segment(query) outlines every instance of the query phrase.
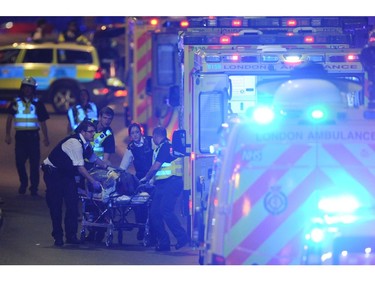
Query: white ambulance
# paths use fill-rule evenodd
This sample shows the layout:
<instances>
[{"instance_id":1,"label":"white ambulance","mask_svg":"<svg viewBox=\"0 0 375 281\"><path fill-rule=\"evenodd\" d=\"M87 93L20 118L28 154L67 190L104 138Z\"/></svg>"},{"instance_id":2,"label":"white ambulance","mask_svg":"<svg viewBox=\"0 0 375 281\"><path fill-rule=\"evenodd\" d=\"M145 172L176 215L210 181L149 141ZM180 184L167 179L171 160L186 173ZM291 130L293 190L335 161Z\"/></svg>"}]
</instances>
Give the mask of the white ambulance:
<instances>
[{"instance_id":1,"label":"white ambulance","mask_svg":"<svg viewBox=\"0 0 375 281\"><path fill-rule=\"evenodd\" d=\"M217 149L209 195L203 260L204 264L248 264L267 265L304 264L375 264L375 125L374 112L351 106L350 93L359 89L360 85L350 81L300 77L295 79L266 83L258 87L259 92L262 88L275 92L271 107L262 106L254 108L247 118L235 119L223 130L220 144Z\"/></svg>"}]
</instances>

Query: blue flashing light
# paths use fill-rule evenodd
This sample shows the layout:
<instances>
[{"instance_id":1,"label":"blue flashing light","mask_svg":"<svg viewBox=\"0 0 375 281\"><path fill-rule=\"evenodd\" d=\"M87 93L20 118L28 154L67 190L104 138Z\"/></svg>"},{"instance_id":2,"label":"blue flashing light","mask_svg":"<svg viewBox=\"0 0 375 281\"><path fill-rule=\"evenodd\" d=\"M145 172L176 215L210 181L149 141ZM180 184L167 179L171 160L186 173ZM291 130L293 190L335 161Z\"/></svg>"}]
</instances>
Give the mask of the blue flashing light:
<instances>
[{"instance_id":1,"label":"blue flashing light","mask_svg":"<svg viewBox=\"0 0 375 281\"><path fill-rule=\"evenodd\" d=\"M349 214L355 212L360 206L360 204L356 198L352 196L347 195L345 196L336 197L328 198L324 198L319 201L318 206L319 209L327 213L345 213Z\"/></svg>"},{"instance_id":2,"label":"blue flashing light","mask_svg":"<svg viewBox=\"0 0 375 281\"><path fill-rule=\"evenodd\" d=\"M319 243L323 241L324 239L324 233L323 229L319 228L313 228L311 231L310 235L312 241L316 243Z\"/></svg>"},{"instance_id":3,"label":"blue flashing light","mask_svg":"<svg viewBox=\"0 0 375 281\"><path fill-rule=\"evenodd\" d=\"M271 123L274 120L275 116L274 112L271 108L267 107L259 107L254 109L253 114L252 116L254 121L260 124L267 124Z\"/></svg>"},{"instance_id":4,"label":"blue flashing light","mask_svg":"<svg viewBox=\"0 0 375 281\"><path fill-rule=\"evenodd\" d=\"M327 121L329 118L329 113L326 107L322 106L314 106L310 108L309 108L307 112L307 118L310 122L315 123L321 123Z\"/></svg>"}]
</instances>

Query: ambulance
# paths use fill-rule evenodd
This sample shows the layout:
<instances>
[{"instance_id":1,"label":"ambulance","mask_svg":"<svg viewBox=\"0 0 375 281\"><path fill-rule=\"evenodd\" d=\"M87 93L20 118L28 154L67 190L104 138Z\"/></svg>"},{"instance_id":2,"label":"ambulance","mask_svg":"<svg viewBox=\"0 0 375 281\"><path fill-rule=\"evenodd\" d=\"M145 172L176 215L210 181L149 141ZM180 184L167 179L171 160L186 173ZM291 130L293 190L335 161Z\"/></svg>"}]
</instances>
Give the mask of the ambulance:
<instances>
[{"instance_id":1,"label":"ambulance","mask_svg":"<svg viewBox=\"0 0 375 281\"><path fill-rule=\"evenodd\" d=\"M151 136L153 128L160 126L166 127L169 138L173 131L178 129L178 107L174 106L174 101L169 99L170 92L177 92L182 90L182 71L180 53L178 49L179 36L179 32L186 29L188 23L184 17L153 17L126 17L126 35L125 54L126 58L125 69L129 94L124 105L125 121L125 126L127 126L132 122L137 122L143 125L147 134Z\"/></svg>"},{"instance_id":2,"label":"ambulance","mask_svg":"<svg viewBox=\"0 0 375 281\"><path fill-rule=\"evenodd\" d=\"M365 18L302 18L222 18L204 20L205 27L187 30L183 35L184 65L184 86L181 98L182 117L179 129L173 134L174 154L184 157L184 193L189 220L188 225L193 245L199 249L199 264L309 264L374 263L373 254L375 190L372 186L374 179L375 159L374 155L375 133L373 105L374 95L368 91L369 76L360 58L364 43L350 33L357 29L359 35L363 30ZM196 20L190 27L203 21Z\"/></svg>"}]
</instances>

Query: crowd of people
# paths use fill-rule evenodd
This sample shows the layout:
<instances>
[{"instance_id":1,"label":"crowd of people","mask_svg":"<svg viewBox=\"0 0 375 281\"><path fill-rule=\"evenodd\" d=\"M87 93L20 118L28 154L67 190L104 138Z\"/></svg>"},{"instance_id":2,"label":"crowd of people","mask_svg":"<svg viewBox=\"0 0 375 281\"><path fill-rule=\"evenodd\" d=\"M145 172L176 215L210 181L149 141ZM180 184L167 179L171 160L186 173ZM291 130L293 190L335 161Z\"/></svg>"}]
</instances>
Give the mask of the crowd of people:
<instances>
[{"instance_id":1,"label":"crowd of people","mask_svg":"<svg viewBox=\"0 0 375 281\"><path fill-rule=\"evenodd\" d=\"M60 32L57 33L55 37L50 35L51 29L50 31L50 26L45 18L41 18L37 20L35 29L28 38L28 41L38 43L54 40L59 43L66 42L74 42L79 44L88 45L92 45L88 37L84 35L77 21L73 19L68 22L66 28Z\"/></svg>"},{"instance_id":2,"label":"crowd of people","mask_svg":"<svg viewBox=\"0 0 375 281\"><path fill-rule=\"evenodd\" d=\"M43 102L37 99L35 94L37 86L35 79L27 76L21 83L19 96L8 107L7 114L5 142L10 145L12 141L12 127L15 131L15 146L16 166L20 183L18 193L25 194L28 188L32 196L38 196L39 187L40 167L43 172L43 177L46 187L46 202L49 209L52 226L52 235L55 247L61 247L65 244L82 244L82 240L77 238L79 219L79 189L85 189L88 182L94 190L101 190L101 184L89 171L95 167L103 169L120 169L127 173L133 173L138 183L151 186L149 192L152 199L150 207L140 206L134 208L135 222L140 225L137 235L137 240L144 240L146 221L149 219L151 243L147 246L155 246L155 251L170 251L171 242L166 226L174 236L177 242L175 249L179 249L187 245L189 239L186 231L182 226L175 212L176 203L183 190L181 159L170 155L171 143L167 136L166 128L160 127L154 128L152 136L147 136L139 123L132 123L128 128L128 132L130 141L118 168L112 162L112 157L115 152L115 141L114 132L111 127L111 123L115 116L113 109L107 106L98 111L97 106L90 101L90 93L82 88L77 95L77 103L69 109L67 114L68 124L68 130L66 136L52 148L47 157L41 160L40 147L40 131L42 132L44 146L50 146L48 135L47 121L50 117ZM104 237L106 229L92 229L86 240L100 242ZM30 165L29 176L25 168L28 160Z\"/></svg>"}]
</instances>

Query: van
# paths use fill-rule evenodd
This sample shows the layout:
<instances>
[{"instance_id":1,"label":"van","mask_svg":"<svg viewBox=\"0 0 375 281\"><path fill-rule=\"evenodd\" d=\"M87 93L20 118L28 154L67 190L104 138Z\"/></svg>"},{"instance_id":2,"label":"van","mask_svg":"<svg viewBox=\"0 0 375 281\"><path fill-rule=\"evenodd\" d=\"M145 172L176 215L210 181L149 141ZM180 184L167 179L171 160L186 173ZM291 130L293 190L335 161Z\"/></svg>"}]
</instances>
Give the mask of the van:
<instances>
[{"instance_id":1,"label":"van","mask_svg":"<svg viewBox=\"0 0 375 281\"><path fill-rule=\"evenodd\" d=\"M125 91L125 86L121 83L110 84L105 74L101 68L96 48L90 45L81 45L74 43L59 43L48 42L44 43L16 43L0 47L0 99L2 107L6 107L8 103L18 95L21 82L24 77L31 76L35 78L38 84L37 91L38 96L46 103L51 103L56 113L66 113L70 106L76 103L77 96L80 88L86 88L91 94L91 100L101 107L105 106L117 96L116 91Z\"/></svg>"},{"instance_id":2,"label":"van","mask_svg":"<svg viewBox=\"0 0 375 281\"><path fill-rule=\"evenodd\" d=\"M273 91L272 106L259 106L241 118L234 118L223 127L220 142L215 149L216 153L210 185L205 230L200 262L204 264L255 265L304 265L375 264L375 126L374 111L360 107L351 107L347 95L360 90L361 85L348 80L299 77L258 84L258 91Z\"/></svg>"}]
</instances>

